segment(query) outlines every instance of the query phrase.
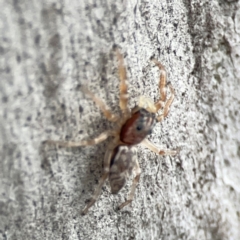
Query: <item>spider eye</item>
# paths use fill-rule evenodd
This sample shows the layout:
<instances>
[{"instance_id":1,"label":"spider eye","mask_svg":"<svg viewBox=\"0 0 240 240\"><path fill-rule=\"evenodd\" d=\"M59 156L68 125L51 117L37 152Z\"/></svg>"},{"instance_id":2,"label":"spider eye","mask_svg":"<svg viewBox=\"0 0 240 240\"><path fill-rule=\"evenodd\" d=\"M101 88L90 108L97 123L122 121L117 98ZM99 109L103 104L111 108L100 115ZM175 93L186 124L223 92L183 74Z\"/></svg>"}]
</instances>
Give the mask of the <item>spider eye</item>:
<instances>
[{"instance_id":1,"label":"spider eye","mask_svg":"<svg viewBox=\"0 0 240 240\"><path fill-rule=\"evenodd\" d=\"M139 131L143 130L142 129L142 126L139 125L135 128Z\"/></svg>"}]
</instances>

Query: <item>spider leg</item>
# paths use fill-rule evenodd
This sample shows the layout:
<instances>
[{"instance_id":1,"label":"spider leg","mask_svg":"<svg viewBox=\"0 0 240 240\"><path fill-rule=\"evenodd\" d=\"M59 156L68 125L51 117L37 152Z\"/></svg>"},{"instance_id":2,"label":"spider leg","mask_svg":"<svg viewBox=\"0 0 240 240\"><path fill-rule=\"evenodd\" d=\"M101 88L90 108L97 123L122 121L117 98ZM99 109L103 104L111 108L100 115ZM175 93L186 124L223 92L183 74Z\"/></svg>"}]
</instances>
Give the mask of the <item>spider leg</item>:
<instances>
[{"instance_id":1,"label":"spider leg","mask_svg":"<svg viewBox=\"0 0 240 240\"><path fill-rule=\"evenodd\" d=\"M95 138L90 140L84 140L79 142L63 141L59 141L49 140L45 141L45 143L50 144L52 144L63 147L72 147L89 146L94 145L99 143L105 140L110 136L114 136L116 133L113 131L105 131Z\"/></svg>"},{"instance_id":2,"label":"spider leg","mask_svg":"<svg viewBox=\"0 0 240 240\"><path fill-rule=\"evenodd\" d=\"M122 111L123 115L125 115L130 112L128 106L127 108L128 102L128 95L127 91L128 89L127 82L127 78L126 69L124 65L124 62L123 57L119 50L117 49L116 48L116 53L118 61L118 69L120 81L119 90L120 88L120 97L119 104L120 108Z\"/></svg>"},{"instance_id":3,"label":"spider leg","mask_svg":"<svg viewBox=\"0 0 240 240\"><path fill-rule=\"evenodd\" d=\"M104 183L108 176L109 172L107 172L105 171L102 176L96 189L95 190L95 191L90 201L87 205L82 212L82 215L86 215L89 209L96 201L101 192L102 187Z\"/></svg>"},{"instance_id":4,"label":"spider leg","mask_svg":"<svg viewBox=\"0 0 240 240\"><path fill-rule=\"evenodd\" d=\"M158 116L157 117L157 121L159 122L161 121L168 115L169 109L174 99L174 90L172 86L172 85L169 84L169 86L171 94L170 98L168 99L163 108L163 114L162 114Z\"/></svg>"},{"instance_id":5,"label":"spider leg","mask_svg":"<svg viewBox=\"0 0 240 240\"><path fill-rule=\"evenodd\" d=\"M154 152L160 155L176 155L178 152L178 150L161 149L160 149L152 143L147 139L144 139L141 143L141 144L149 149Z\"/></svg>"},{"instance_id":6,"label":"spider leg","mask_svg":"<svg viewBox=\"0 0 240 240\"><path fill-rule=\"evenodd\" d=\"M139 164L136 158L135 165L135 173L136 175L134 179L133 180L130 192L127 200L121 204L118 208L119 210L126 206L127 205L131 203L134 197L135 190L140 178L141 170L139 166Z\"/></svg>"},{"instance_id":7,"label":"spider leg","mask_svg":"<svg viewBox=\"0 0 240 240\"><path fill-rule=\"evenodd\" d=\"M160 70L159 88L160 93L160 97L155 104L156 108L156 112L161 108L162 108L166 99L166 80L167 76L165 68L162 64L155 59L152 59L152 60Z\"/></svg>"},{"instance_id":8,"label":"spider leg","mask_svg":"<svg viewBox=\"0 0 240 240\"><path fill-rule=\"evenodd\" d=\"M109 174L109 168L111 157L111 153L110 148L106 153L104 159L104 167L103 174L95 191L90 201L85 207L82 212L82 215L86 215L90 207L93 206L100 194L102 189L102 187Z\"/></svg>"},{"instance_id":9,"label":"spider leg","mask_svg":"<svg viewBox=\"0 0 240 240\"><path fill-rule=\"evenodd\" d=\"M159 89L160 93L160 97L155 104L156 109L156 113L159 109L163 108L163 114L157 117L157 121L162 121L167 115L169 111L169 109L173 101L174 97L174 90L172 86L170 84L169 86L171 93L171 95L165 104L166 98L166 71L164 66L159 62L155 59L151 60L159 67L160 71Z\"/></svg>"},{"instance_id":10,"label":"spider leg","mask_svg":"<svg viewBox=\"0 0 240 240\"><path fill-rule=\"evenodd\" d=\"M90 97L101 110L106 118L110 121L112 122L116 122L119 118L110 111L108 106L99 98L96 96L89 90L84 86L81 86L81 91Z\"/></svg>"}]
</instances>

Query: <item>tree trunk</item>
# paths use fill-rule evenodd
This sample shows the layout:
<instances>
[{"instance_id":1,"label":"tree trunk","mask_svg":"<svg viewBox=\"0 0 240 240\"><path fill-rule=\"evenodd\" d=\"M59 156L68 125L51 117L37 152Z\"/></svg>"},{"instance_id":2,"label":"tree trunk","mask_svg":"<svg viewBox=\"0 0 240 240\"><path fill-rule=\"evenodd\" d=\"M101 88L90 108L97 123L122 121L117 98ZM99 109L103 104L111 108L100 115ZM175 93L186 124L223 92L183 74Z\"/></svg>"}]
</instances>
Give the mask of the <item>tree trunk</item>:
<instances>
[{"instance_id":1,"label":"tree trunk","mask_svg":"<svg viewBox=\"0 0 240 240\"><path fill-rule=\"evenodd\" d=\"M140 239L194 239L240 239L240 67L240 1L175 0L123 1L76 1L25 1L1 1L1 34L1 79L0 138L1 148L0 175L0 239ZM156 101L158 97L159 69L150 61L152 57L158 59L165 67L176 95L167 118L156 125L148 139L157 145L181 151L175 156L160 156L142 147L138 146L138 159L142 171L133 202L120 211L115 210L126 198L130 189L131 179L120 193L112 195L107 181L98 200L86 216L81 216L81 212L101 178L103 157L111 139L92 147L63 148L42 144L46 139L78 141L95 137L102 132L115 126L105 119L99 108L79 90L79 86L86 86L106 103L115 114L119 114L119 81L116 58L113 49L117 45L123 55L127 71L129 91L129 106L133 108L142 94Z\"/></svg>"}]
</instances>

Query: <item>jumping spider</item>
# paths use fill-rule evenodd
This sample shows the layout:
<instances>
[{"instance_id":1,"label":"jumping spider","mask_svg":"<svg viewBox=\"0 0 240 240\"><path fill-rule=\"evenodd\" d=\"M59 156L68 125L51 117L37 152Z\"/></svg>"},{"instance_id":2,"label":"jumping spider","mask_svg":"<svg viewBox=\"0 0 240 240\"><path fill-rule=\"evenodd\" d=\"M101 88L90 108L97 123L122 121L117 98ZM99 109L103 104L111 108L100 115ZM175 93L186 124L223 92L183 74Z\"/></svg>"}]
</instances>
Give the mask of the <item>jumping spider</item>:
<instances>
[{"instance_id":1,"label":"jumping spider","mask_svg":"<svg viewBox=\"0 0 240 240\"><path fill-rule=\"evenodd\" d=\"M167 99L166 88L166 72L164 66L156 60L152 59L153 62L157 65L160 70L160 74L159 87L160 97L155 103L146 97L140 97L138 106L130 110L128 107L127 80L123 57L118 49L116 49L116 54L118 61L118 68L120 80L120 97L119 104L122 114L120 117L112 113L102 100L89 91L85 86L80 89L95 102L109 121L115 122L117 126L115 130L109 130L104 132L97 137L91 140L87 140L79 142L73 142L48 140L47 143L65 147L70 147L89 146L97 144L105 140L109 137L114 137L112 144L110 145L105 154L104 161L103 174L95 191L89 203L87 204L82 213L84 215L88 212L89 208L95 203L100 193L105 180L108 178L110 183L112 194L116 194L121 190L129 176L133 173L135 174L128 199L119 206L119 209L121 209L130 203L133 199L135 190L140 178L141 171L137 159L135 145L140 144L148 148L159 155L174 155L178 152L176 151L165 149L159 149L146 138L151 131L156 121L159 122L163 120L167 115L174 98L174 88L169 84L168 86L171 93L169 99ZM161 109L163 114L156 116L156 113Z\"/></svg>"}]
</instances>

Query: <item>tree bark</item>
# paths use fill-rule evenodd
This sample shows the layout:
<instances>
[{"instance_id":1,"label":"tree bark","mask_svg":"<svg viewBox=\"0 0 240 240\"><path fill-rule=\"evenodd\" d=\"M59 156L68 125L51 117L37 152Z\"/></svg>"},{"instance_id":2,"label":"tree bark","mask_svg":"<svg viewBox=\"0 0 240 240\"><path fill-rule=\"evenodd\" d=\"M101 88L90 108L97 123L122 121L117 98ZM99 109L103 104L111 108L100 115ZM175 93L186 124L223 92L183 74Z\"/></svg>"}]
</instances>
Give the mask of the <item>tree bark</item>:
<instances>
[{"instance_id":1,"label":"tree bark","mask_svg":"<svg viewBox=\"0 0 240 240\"><path fill-rule=\"evenodd\" d=\"M179 239L240 239L240 69L240 1L175 0L123 1L56 1L52 0L36 1L1 1L1 25L0 29L1 75L0 141L1 145L0 178L0 239ZM172 157L158 156L147 149L138 146L138 159L142 171L133 202L120 211L115 210L127 197L131 182L117 195L111 195L107 181L98 200L86 216L81 216L81 212L97 185L102 173L102 160L111 139L93 147L63 148L44 145L43 141L49 139L78 141L91 138L115 126L106 120L100 110L79 89L80 84L86 86L106 103L118 115L119 79L113 46L118 46L123 55L127 70L129 90L129 104L131 108L138 103L138 96L143 95L155 100L159 97L158 89L159 71L150 60L153 56L165 66L176 95L168 116L163 122L157 124L148 138L157 145L173 149L180 148L179 155Z\"/></svg>"}]
</instances>

